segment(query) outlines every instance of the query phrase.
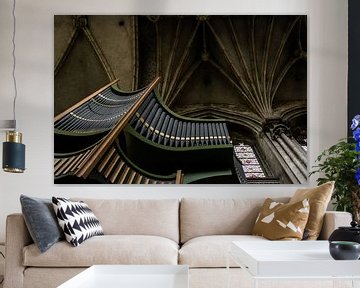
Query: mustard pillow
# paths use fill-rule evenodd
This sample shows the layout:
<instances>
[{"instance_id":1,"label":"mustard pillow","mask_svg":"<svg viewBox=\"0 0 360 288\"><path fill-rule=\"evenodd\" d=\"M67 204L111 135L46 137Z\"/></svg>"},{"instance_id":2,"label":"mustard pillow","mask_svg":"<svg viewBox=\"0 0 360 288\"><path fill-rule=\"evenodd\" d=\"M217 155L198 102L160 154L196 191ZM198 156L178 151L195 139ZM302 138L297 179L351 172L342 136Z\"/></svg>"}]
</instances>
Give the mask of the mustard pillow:
<instances>
[{"instance_id":1,"label":"mustard pillow","mask_svg":"<svg viewBox=\"0 0 360 288\"><path fill-rule=\"evenodd\" d=\"M307 199L295 203L287 204L276 202L269 198L265 200L265 201L260 211L252 232L253 235L262 236L270 240L301 240L303 236L304 231L309 215L309 203Z\"/></svg>"},{"instance_id":2,"label":"mustard pillow","mask_svg":"<svg viewBox=\"0 0 360 288\"><path fill-rule=\"evenodd\" d=\"M308 199L310 206L310 211L308 221L305 229L307 236L305 240L316 240L320 233L322 228L324 215L331 198L334 187L334 181L330 181L314 188L300 189L297 190L292 198L291 198L289 203L294 203L300 201L304 199Z\"/></svg>"}]
</instances>

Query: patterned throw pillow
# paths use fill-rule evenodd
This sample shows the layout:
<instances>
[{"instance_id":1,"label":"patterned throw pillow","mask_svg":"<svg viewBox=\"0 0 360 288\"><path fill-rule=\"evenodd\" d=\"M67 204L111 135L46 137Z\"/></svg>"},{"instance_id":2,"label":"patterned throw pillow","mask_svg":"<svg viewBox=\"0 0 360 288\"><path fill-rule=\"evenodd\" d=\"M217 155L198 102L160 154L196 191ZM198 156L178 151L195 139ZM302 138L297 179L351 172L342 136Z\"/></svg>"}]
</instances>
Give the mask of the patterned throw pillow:
<instances>
[{"instance_id":1,"label":"patterned throw pillow","mask_svg":"<svg viewBox=\"0 0 360 288\"><path fill-rule=\"evenodd\" d=\"M93 213L91 209L83 202L76 202L63 198L52 197L53 207L60 226L63 230L67 241L75 246L78 246L87 239L99 235L103 235L103 230L101 226L99 221Z\"/></svg>"},{"instance_id":2,"label":"patterned throw pillow","mask_svg":"<svg viewBox=\"0 0 360 288\"><path fill-rule=\"evenodd\" d=\"M310 208L310 212L308 220L305 229L307 236L303 238L306 240L316 240L320 233L323 225L323 221L326 210L331 198L334 187L334 182L330 181L319 186L312 188L298 189L288 203L294 203L302 200L306 198L309 200Z\"/></svg>"},{"instance_id":3,"label":"patterned throw pillow","mask_svg":"<svg viewBox=\"0 0 360 288\"><path fill-rule=\"evenodd\" d=\"M304 231L309 215L309 203L307 198L299 202L288 204L279 203L268 198L265 201L260 211L252 233L253 235L262 236L270 240L301 240L303 236Z\"/></svg>"}]
</instances>

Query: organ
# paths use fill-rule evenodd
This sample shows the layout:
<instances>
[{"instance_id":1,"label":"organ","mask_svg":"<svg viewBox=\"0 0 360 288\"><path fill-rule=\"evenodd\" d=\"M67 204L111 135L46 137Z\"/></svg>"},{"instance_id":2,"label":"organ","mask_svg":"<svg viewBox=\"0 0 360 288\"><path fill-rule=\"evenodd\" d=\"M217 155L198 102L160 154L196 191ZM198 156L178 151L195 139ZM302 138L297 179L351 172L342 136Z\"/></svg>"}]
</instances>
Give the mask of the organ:
<instances>
[{"instance_id":1,"label":"organ","mask_svg":"<svg viewBox=\"0 0 360 288\"><path fill-rule=\"evenodd\" d=\"M234 165L233 152L233 147L225 120L219 119L198 119L183 117L175 113L163 104L156 90L159 77L146 87L136 91L126 92L119 90L115 85L118 79L108 84L54 118L54 171L55 183L101 183L124 184L144 184L197 183L239 183L237 174L241 173L241 165Z\"/></svg>"}]
</instances>

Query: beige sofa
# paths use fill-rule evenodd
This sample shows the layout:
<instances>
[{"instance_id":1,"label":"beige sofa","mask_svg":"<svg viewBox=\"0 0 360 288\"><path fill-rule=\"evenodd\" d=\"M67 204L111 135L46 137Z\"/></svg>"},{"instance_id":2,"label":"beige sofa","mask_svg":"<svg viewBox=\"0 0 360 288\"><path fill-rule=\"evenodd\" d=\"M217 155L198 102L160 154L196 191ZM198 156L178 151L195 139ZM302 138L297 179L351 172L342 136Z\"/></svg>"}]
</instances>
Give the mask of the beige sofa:
<instances>
[{"instance_id":1,"label":"beige sofa","mask_svg":"<svg viewBox=\"0 0 360 288\"><path fill-rule=\"evenodd\" d=\"M191 288L221 288L226 287L227 274L225 269L227 251L231 241L238 240L269 241L261 237L250 235L254 223L264 199L199 199L185 198L180 201L176 199L143 200L113 200L83 199L99 219L106 235L92 238L75 248L65 241L59 242L42 255L32 241L21 214L12 214L7 217L6 241L5 288L46 288L55 287L90 266L96 264L184 264L190 266L190 282ZM351 219L350 214L343 212L326 212L322 234L321 238L326 239L337 226L348 225ZM231 262L231 287L235 287L244 280L242 271Z\"/></svg>"}]
</instances>

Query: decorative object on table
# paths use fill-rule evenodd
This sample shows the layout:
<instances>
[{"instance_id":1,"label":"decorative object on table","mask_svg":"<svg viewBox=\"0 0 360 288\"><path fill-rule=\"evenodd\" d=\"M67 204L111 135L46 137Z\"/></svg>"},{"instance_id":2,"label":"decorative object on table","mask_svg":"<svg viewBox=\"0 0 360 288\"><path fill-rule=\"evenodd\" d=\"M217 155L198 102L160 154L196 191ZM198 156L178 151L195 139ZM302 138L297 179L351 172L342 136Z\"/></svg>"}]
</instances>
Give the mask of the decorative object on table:
<instances>
[{"instance_id":1,"label":"decorative object on table","mask_svg":"<svg viewBox=\"0 0 360 288\"><path fill-rule=\"evenodd\" d=\"M332 257L336 260L358 260L360 256L360 244L356 242L342 241L331 241L329 244L329 250Z\"/></svg>"},{"instance_id":2,"label":"decorative object on table","mask_svg":"<svg viewBox=\"0 0 360 288\"><path fill-rule=\"evenodd\" d=\"M309 203L308 198L295 203L290 203L286 204L274 201L268 197L265 201L256 220L252 233L254 235L261 236L270 240L301 240L303 236L305 228L309 215Z\"/></svg>"},{"instance_id":3,"label":"decorative object on table","mask_svg":"<svg viewBox=\"0 0 360 288\"><path fill-rule=\"evenodd\" d=\"M347 241L356 242L360 244L360 227L356 221L353 221L349 224L352 226L348 227L344 226L340 227L333 231L329 238L329 241Z\"/></svg>"},{"instance_id":4,"label":"decorative object on table","mask_svg":"<svg viewBox=\"0 0 360 288\"><path fill-rule=\"evenodd\" d=\"M22 142L22 133L17 131L16 120L16 108L17 90L17 86L15 74L16 64L15 50L16 20L15 14L16 0L14 0L13 3L12 15L13 17L13 26L12 45L13 49L12 52L13 60L12 75L14 86L13 113L13 120L0 120L0 130L6 130L6 140L3 144L3 162L2 166L4 171L14 173L20 173L24 172L25 168L25 146Z\"/></svg>"},{"instance_id":5,"label":"decorative object on table","mask_svg":"<svg viewBox=\"0 0 360 288\"><path fill-rule=\"evenodd\" d=\"M335 181L334 192L332 196L333 202L337 211L347 211L352 213L353 219L359 223L360 217L359 213L360 209L360 129L359 125L360 121L360 115L356 115L353 119L351 127L353 131L353 137L356 143L351 142L353 139L342 139L336 144L324 150L317 158L318 165L312 167L316 169L309 174L320 173L317 183L322 184L329 181Z\"/></svg>"},{"instance_id":6,"label":"decorative object on table","mask_svg":"<svg viewBox=\"0 0 360 288\"><path fill-rule=\"evenodd\" d=\"M62 198L52 197L52 201L55 213L58 219L59 225L63 230L65 235L65 239L75 247L80 245L86 240L92 237L100 235L104 235L103 230L101 226L99 221L87 204L81 201L72 201L68 199Z\"/></svg>"},{"instance_id":7,"label":"decorative object on table","mask_svg":"<svg viewBox=\"0 0 360 288\"><path fill-rule=\"evenodd\" d=\"M332 194L334 189L334 181L330 181L316 187L310 188L301 189L297 189L295 193L291 199L290 199L289 203L293 203L307 199L309 200L310 209L309 216L305 229L303 237L303 240L316 240L320 234L323 224L323 219L328 205L331 199Z\"/></svg>"}]
</instances>

